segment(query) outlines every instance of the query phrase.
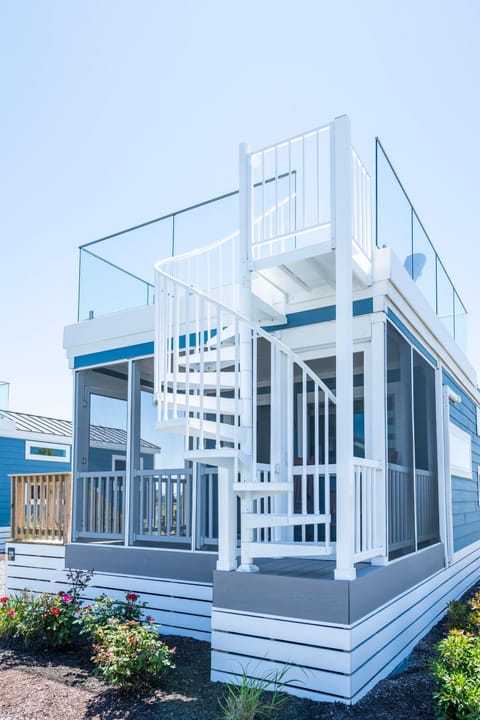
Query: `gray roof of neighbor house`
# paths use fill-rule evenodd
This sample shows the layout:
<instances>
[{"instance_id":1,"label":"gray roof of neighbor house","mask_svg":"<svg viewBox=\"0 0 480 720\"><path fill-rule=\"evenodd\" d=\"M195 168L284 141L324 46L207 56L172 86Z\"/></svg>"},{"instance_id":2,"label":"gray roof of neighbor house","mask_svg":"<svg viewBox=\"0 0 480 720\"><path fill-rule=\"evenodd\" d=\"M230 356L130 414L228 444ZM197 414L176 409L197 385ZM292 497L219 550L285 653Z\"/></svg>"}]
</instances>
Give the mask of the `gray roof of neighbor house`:
<instances>
[{"instance_id":1,"label":"gray roof of neighbor house","mask_svg":"<svg viewBox=\"0 0 480 720\"><path fill-rule=\"evenodd\" d=\"M14 422L18 431L38 433L59 436L72 437L72 423L71 421L4 410L0 410L0 417ZM92 425L90 428L90 443L97 445L126 445L127 436L125 430L97 425ZM142 448L148 448L154 450L160 449L159 446L152 443L142 438L141 443Z\"/></svg>"}]
</instances>

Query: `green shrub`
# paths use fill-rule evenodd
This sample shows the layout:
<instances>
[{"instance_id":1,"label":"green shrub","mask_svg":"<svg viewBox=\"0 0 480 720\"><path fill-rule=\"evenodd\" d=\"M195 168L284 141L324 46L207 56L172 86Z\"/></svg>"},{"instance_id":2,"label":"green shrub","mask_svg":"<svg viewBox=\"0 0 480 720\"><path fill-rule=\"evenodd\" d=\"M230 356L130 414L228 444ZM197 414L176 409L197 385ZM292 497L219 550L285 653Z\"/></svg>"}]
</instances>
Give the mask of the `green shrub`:
<instances>
[{"instance_id":1,"label":"green shrub","mask_svg":"<svg viewBox=\"0 0 480 720\"><path fill-rule=\"evenodd\" d=\"M55 595L44 593L37 596L25 591L21 595L1 598L0 603L0 639L19 639L27 646L39 649L62 648L72 646L78 634L76 621L78 606L73 596L63 591Z\"/></svg>"},{"instance_id":2,"label":"green shrub","mask_svg":"<svg viewBox=\"0 0 480 720\"><path fill-rule=\"evenodd\" d=\"M231 684L227 685L227 694L220 702L222 713L222 720L254 720L273 716L283 705L288 697L280 691L289 682L284 679L289 668L284 668L280 671L273 671L262 678L251 678L247 675L247 671L243 669L240 684L236 685Z\"/></svg>"},{"instance_id":3,"label":"green shrub","mask_svg":"<svg viewBox=\"0 0 480 720\"><path fill-rule=\"evenodd\" d=\"M433 675L436 685L434 696L436 702L439 720L477 720L480 716L480 638L463 631L454 629L450 631L449 635L438 644L438 656L432 665Z\"/></svg>"},{"instance_id":4,"label":"green shrub","mask_svg":"<svg viewBox=\"0 0 480 720\"><path fill-rule=\"evenodd\" d=\"M477 592L472 598L465 602L458 601L454 600L448 603L448 614L447 616L449 627L454 629L461 630L475 634L480 634L480 592Z\"/></svg>"},{"instance_id":5,"label":"green shrub","mask_svg":"<svg viewBox=\"0 0 480 720\"><path fill-rule=\"evenodd\" d=\"M105 626L96 629L97 642L93 646L94 652L92 659L97 669L97 674L110 684L117 686L125 692L145 691L155 686L162 675L170 668L174 667L172 658L175 648L171 649L160 640L157 626L150 624L142 624L134 619L123 622L116 618L110 618Z\"/></svg>"},{"instance_id":6,"label":"green shrub","mask_svg":"<svg viewBox=\"0 0 480 720\"><path fill-rule=\"evenodd\" d=\"M78 621L81 628L80 632L83 634L88 634L93 640L97 639L99 630L105 627L112 620L117 620L124 623L128 621L132 621L141 622L144 608L146 607L146 603L138 603L138 594L131 592L127 592L125 596L125 601L118 601L103 594L95 600L95 602L83 608L79 614ZM145 620L150 621L149 616Z\"/></svg>"}]
</instances>

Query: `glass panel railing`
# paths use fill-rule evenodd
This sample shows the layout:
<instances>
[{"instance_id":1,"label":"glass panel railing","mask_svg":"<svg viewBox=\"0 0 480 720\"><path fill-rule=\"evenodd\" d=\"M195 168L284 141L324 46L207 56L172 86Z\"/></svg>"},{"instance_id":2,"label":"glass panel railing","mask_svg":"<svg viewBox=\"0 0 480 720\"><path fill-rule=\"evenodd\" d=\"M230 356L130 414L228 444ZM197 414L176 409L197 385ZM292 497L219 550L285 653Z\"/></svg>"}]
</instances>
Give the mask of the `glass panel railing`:
<instances>
[{"instance_id":1,"label":"glass panel railing","mask_svg":"<svg viewBox=\"0 0 480 720\"><path fill-rule=\"evenodd\" d=\"M454 318L455 326L454 330L456 339L462 347L466 347L468 339L468 313L463 303L456 292L454 294Z\"/></svg>"},{"instance_id":2,"label":"glass panel railing","mask_svg":"<svg viewBox=\"0 0 480 720\"><path fill-rule=\"evenodd\" d=\"M445 325L451 334L454 335L454 290L447 273L442 263L438 260L437 265L437 314Z\"/></svg>"},{"instance_id":3,"label":"glass panel railing","mask_svg":"<svg viewBox=\"0 0 480 720\"><path fill-rule=\"evenodd\" d=\"M377 247L387 246L392 249L430 304L462 349L466 350L467 338L467 311L407 194L378 138L376 142L376 229Z\"/></svg>"},{"instance_id":4,"label":"glass panel railing","mask_svg":"<svg viewBox=\"0 0 480 720\"><path fill-rule=\"evenodd\" d=\"M81 246L80 251L78 319L82 320L153 303L153 298L154 264L160 260L190 251L221 239L235 231L238 226L238 190L146 223Z\"/></svg>"},{"instance_id":5,"label":"glass panel railing","mask_svg":"<svg viewBox=\"0 0 480 720\"><path fill-rule=\"evenodd\" d=\"M151 304L154 299L153 285L115 265L111 262L97 256L85 248L81 248L80 253L78 320L86 320L118 311Z\"/></svg>"},{"instance_id":6,"label":"glass panel railing","mask_svg":"<svg viewBox=\"0 0 480 720\"><path fill-rule=\"evenodd\" d=\"M437 310L436 285L436 254L421 223L417 217L416 213L412 212L412 251L410 266L410 274L418 286L421 290L433 309Z\"/></svg>"}]
</instances>

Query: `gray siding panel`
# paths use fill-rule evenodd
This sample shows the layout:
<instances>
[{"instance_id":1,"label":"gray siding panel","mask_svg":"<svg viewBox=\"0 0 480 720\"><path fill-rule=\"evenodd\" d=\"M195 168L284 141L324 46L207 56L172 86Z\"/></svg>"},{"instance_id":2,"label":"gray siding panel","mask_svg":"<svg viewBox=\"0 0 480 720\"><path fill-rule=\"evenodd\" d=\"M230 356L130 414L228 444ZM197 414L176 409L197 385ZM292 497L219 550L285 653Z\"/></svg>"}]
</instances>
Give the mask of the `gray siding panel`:
<instances>
[{"instance_id":1,"label":"gray siding panel","mask_svg":"<svg viewBox=\"0 0 480 720\"><path fill-rule=\"evenodd\" d=\"M450 420L461 429L471 435L472 443L472 479L452 476L452 501L454 552L464 548L480 539L480 508L478 504L477 470L480 463L480 438L477 434L477 409L475 403L455 381L449 374L444 371L443 376L443 382L451 388L462 398L460 403L450 403Z\"/></svg>"},{"instance_id":2,"label":"gray siding panel","mask_svg":"<svg viewBox=\"0 0 480 720\"><path fill-rule=\"evenodd\" d=\"M116 546L102 546L85 543L74 543L66 546L65 564L67 568L83 569L120 575L128 575L153 578L161 578L185 581L212 583L214 570L217 558L216 554L193 553L182 551Z\"/></svg>"},{"instance_id":3,"label":"gray siding panel","mask_svg":"<svg viewBox=\"0 0 480 720\"><path fill-rule=\"evenodd\" d=\"M403 558L384 567L371 568L371 572L352 581L335 582L327 579L294 577L285 575L254 573L236 573L216 571L214 577L213 607L289 618L343 624L347 625L355 622L444 568L444 549L441 543L416 554Z\"/></svg>"}]
</instances>

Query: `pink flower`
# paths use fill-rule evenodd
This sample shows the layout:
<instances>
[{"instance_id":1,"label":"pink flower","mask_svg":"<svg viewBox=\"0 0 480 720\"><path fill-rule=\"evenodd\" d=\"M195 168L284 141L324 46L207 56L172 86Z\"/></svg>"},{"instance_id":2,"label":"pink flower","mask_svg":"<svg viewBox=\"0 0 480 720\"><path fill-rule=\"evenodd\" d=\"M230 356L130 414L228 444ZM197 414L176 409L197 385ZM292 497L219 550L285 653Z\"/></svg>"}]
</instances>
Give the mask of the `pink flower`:
<instances>
[{"instance_id":1,"label":"pink flower","mask_svg":"<svg viewBox=\"0 0 480 720\"><path fill-rule=\"evenodd\" d=\"M10 609L7 613L8 616L11 616L15 615L15 611L14 609Z\"/></svg>"},{"instance_id":2,"label":"pink flower","mask_svg":"<svg viewBox=\"0 0 480 720\"><path fill-rule=\"evenodd\" d=\"M9 600L10 599L6 596L2 597L0 597L0 602L3 603L7 603Z\"/></svg>"},{"instance_id":3,"label":"pink flower","mask_svg":"<svg viewBox=\"0 0 480 720\"><path fill-rule=\"evenodd\" d=\"M130 592L126 594L126 599L134 601L138 599L138 595L132 592Z\"/></svg>"},{"instance_id":4,"label":"pink flower","mask_svg":"<svg viewBox=\"0 0 480 720\"><path fill-rule=\"evenodd\" d=\"M55 607L51 609L50 613L55 616L60 614L60 612L59 608Z\"/></svg>"},{"instance_id":5,"label":"pink flower","mask_svg":"<svg viewBox=\"0 0 480 720\"><path fill-rule=\"evenodd\" d=\"M62 598L62 601L66 603L68 603L72 601L73 600L73 596L68 595L64 595Z\"/></svg>"}]
</instances>

